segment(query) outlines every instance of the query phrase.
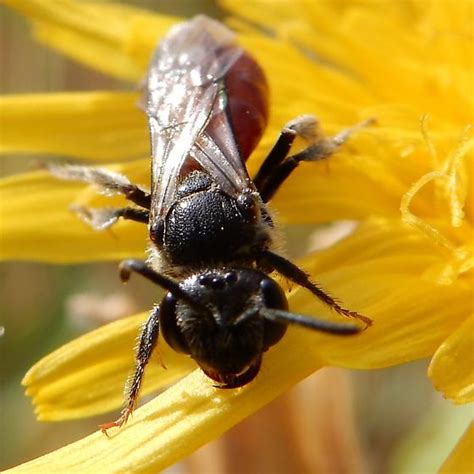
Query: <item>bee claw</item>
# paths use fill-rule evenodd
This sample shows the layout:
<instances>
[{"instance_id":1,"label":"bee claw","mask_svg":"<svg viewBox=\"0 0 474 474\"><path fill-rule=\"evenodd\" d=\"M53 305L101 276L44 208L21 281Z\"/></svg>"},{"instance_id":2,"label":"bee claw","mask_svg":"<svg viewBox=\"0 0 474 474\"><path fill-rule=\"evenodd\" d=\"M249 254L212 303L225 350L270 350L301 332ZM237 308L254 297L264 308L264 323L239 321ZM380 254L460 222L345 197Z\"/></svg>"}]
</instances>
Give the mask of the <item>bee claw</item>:
<instances>
[{"instance_id":1,"label":"bee claw","mask_svg":"<svg viewBox=\"0 0 474 474\"><path fill-rule=\"evenodd\" d=\"M111 428L121 428L127 421L131 413L131 410L127 409L126 409L120 417L115 421L106 423L99 425L99 427L101 431L106 437L110 439L111 437L108 432Z\"/></svg>"}]
</instances>

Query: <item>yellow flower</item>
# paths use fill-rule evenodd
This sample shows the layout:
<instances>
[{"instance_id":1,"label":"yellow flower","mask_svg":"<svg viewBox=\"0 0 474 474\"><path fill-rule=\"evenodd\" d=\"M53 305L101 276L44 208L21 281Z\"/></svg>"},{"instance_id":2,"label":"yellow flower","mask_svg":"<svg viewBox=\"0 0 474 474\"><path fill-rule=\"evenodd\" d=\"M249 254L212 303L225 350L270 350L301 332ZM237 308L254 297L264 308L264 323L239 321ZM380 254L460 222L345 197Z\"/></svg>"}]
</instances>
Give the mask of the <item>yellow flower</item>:
<instances>
[{"instance_id":1,"label":"yellow flower","mask_svg":"<svg viewBox=\"0 0 474 474\"><path fill-rule=\"evenodd\" d=\"M432 356L429 374L435 387L456 403L467 403L474 399L473 346L473 219L472 168L474 141L471 128L473 118L472 7L469 1L451 2L448 8L440 1L372 2L236 2L220 1L229 11L228 23L240 32L240 43L256 57L265 70L271 86L271 123L249 166L253 173L284 123L302 113L315 113L329 134L368 117L375 117L378 124L357 134L328 164L303 164L272 202L282 224L320 223L338 219L356 219L360 225L354 233L327 250L305 257L300 265L352 309L371 317L375 324L361 336L341 339L294 328L266 357L257 381L239 390L216 390L200 371L194 371L140 409L112 441L97 433L15 469L24 472L58 471L152 472L165 468L217 436L320 367L329 364L368 370ZM139 93L85 92L2 97L2 153L40 152L106 162L127 160L112 166L140 184L148 182L148 141L145 119L135 106ZM44 171L5 178L0 183L1 200L10 204L2 213L2 258L60 262L77 262L143 256L146 234L136 223L120 222L112 236L87 230L68 210L71 203L103 204L104 200L82 185L56 181ZM87 65L132 83L140 81L156 42L177 19L115 4L57 0L45 2L6 0L7 4L31 18L36 39ZM131 347L145 315L138 315L103 327L64 346L35 365L23 380L42 420L61 420L100 413L120 407L122 386L133 359ZM150 363L143 393L163 388L192 370L189 360L172 352L162 341L159 351L169 370ZM294 311L317 315L328 311L306 292L295 288L289 296ZM448 462L466 462L465 441ZM260 24L275 34L266 37L253 25Z\"/></svg>"}]
</instances>

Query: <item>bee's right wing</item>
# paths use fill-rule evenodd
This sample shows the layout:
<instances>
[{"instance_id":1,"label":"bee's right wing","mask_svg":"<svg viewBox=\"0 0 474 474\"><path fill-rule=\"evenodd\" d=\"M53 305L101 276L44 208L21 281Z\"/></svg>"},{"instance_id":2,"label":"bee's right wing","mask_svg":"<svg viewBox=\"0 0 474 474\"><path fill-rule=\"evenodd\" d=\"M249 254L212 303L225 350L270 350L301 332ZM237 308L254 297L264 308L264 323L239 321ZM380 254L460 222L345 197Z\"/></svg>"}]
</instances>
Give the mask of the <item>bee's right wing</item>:
<instances>
[{"instance_id":1,"label":"bee's right wing","mask_svg":"<svg viewBox=\"0 0 474 474\"><path fill-rule=\"evenodd\" d=\"M199 16L190 21L174 26L161 42L151 62L145 89L145 106L149 121L152 151L152 196L150 224L157 218L163 218L174 201L177 188L191 156L201 164L203 160L198 155L204 158L204 167L220 167L207 160L200 150L212 147L214 142L210 144L202 144L206 139L203 132L210 121L223 114L225 97L222 93L221 79L242 54L242 49L235 44L233 33L221 24L204 16ZM233 155L230 168L237 169L237 174L243 175L247 172ZM235 147L234 155L239 153Z\"/></svg>"}]
</instances>

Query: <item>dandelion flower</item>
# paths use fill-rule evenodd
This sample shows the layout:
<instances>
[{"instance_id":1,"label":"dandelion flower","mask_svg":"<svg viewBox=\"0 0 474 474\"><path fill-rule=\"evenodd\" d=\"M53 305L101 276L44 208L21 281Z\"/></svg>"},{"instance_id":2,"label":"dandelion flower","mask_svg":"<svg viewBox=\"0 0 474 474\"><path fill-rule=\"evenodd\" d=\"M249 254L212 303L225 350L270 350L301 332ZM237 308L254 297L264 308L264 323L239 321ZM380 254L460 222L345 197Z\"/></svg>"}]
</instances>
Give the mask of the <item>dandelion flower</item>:
<instances>
[{"instance_id":1,"label":"dandelion flower","mask_svg":"<svg viewBox=\"0 0 474 474\"><path fill-rule=\"evenodd\" d=\"M227 23L239 32L239 42L255 56L267 74L271 90L271 122L248 167L254 173L283 124L299 114L314 113L330 135L367 117L376 117L377 125L360 132L326 164L302 164L272 203L282 224L317 224L339 219L354 219L359 225L351 235L326 250L308 255L298 263L349 307L374 319L374 326L359 337L342 339L293 328L267 356L257 381L238 390L218 391L189 361L160 343L161 355L169 370L150 363L143 392L148 393L182 379L135 412L128 425L110 440L97 433L14 469L19 472L68 471L148 472L164 469L231 427L322 366L331 365L361 369L376 369L431 356L429 376L437 390L456 403L468 403L474 399L473 346L473 228L472 187L473 135L472 4L462 1L451 3L448 9L438 1L375 2L240 2L224 0L219 3L228 10ZM127 175L133 182L148 183L148 141L145 119L136 108L138 92L53 93L2 97L2 153L37 152L99 162ZM104 201L83 185L56 181L44 171L4 178L0 183L1 200L10 203L2 212L2 258L70 263L143 256L146 234L136 223L120 222L114 236L89 231L68 212L71 203L98 206ZM6 0L6 4L30 18L35 38L76 60L134 85L143 77L150 54L158 40L177 19L116 4L58 0L47 2ZM23 379L41 420L75 419L120 407L122 386L132 362L131 346L145 315L139 315L109 324L70 343L42 359ZM291 309L306 314L322 315L328 311L304 291L295 288L289 296ZM448 462L466 462L465 438ZM23 130L32 122L39 125L27 134Z\"/></svg>"}]
</instances>

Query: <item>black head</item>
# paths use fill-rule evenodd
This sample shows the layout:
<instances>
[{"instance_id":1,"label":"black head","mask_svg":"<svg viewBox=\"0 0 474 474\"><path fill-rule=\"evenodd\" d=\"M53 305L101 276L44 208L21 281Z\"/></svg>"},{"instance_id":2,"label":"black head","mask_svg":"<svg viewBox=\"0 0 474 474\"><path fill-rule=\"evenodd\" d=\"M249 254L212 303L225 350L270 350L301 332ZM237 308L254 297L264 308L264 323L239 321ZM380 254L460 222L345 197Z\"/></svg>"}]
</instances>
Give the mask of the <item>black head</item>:
<instances>
[{"instance_id":1,"label":"black head","mask_svg":"<svg viewBox=\"0 0 474 474\"><path fill-rule=\"evenodd\" d=\"M206 374L224 388L233 388L245 385L258 374L263 353L282 338L288 325L264 316L265 311L271 309L286 311L288 307L286 298L279 285L262 272L246 269L237 270L215 270L191 276L182 282L180 286L190 298L200 304L193 305L168 293L163 300L160 307L160 328L165 339L171 347L192 357Z\"/></svg>"}]
</instances>

